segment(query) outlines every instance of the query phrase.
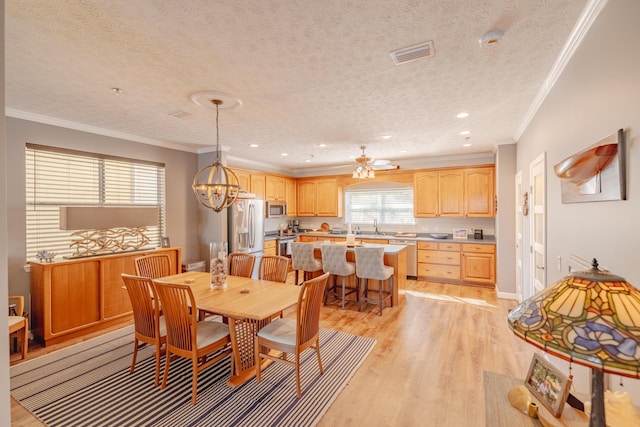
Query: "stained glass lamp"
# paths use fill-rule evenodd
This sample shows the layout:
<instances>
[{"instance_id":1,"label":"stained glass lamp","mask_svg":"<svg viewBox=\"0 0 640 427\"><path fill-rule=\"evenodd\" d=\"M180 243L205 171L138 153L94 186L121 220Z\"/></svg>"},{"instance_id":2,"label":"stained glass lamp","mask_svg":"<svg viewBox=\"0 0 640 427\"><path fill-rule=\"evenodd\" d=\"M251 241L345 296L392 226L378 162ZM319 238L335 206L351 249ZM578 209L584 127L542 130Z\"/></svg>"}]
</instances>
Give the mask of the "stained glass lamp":
<instances>
[{"instance_id":1,"label":"stained glass lamp","mask_svg":"<svg viewBox=\"0 0 640 427\"><path fill-rule=\"evenodd\" d=\"M592 374L590 427L605 427L604 396L604 372L634 378L640 378L640 291L620 277L598 268L597 260L593 259L592 270L573 273L521 303L509 312L508 324L516 336L548 353L570 362L590 367Z\"/></svg>"}]
</instances>

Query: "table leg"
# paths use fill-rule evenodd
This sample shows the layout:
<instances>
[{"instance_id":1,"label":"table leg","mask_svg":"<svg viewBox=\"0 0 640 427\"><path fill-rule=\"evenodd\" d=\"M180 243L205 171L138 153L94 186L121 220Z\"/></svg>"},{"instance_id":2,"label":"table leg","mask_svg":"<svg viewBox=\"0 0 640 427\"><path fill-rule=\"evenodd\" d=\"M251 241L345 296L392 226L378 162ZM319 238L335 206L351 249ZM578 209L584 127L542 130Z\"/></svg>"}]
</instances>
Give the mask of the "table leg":
<instances>
[{"instance_id":1,"label":"table leg","mask_svg":"<svg viewBox=\"0 0 640 427\"><path fill-rule=\"evenodd\" d=\"M260 329L270 322L270 318L259 320L230 318L229 323L231 341L233 352L235 372L226 384L232 387L236 387L246 382L255 376L255 358L254 345L255 337Z\"/></svg>"}]
</instances>

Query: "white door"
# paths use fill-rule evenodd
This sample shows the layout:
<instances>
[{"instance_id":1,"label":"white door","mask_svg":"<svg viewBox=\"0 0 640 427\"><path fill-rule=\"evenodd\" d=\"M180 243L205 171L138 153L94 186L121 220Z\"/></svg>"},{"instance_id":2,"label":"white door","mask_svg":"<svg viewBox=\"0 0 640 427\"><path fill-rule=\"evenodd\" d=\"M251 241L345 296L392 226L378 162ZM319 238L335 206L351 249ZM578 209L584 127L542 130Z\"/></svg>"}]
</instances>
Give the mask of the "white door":
<instances>
[{"instance_id":1,"label":"white door","mask_svg":"<svg viewBox=\"0 0 640 427\"><path fill-rule=\"evenodd\" d=\"M529 281L532 285L524 289L525 293L524 298L528 298L546 287L546 204L545 200L546 194L546 153L541 153L530 165L530 193L528 198L530 207L530 260L531 272Z\"/></svg>"},{"instance_id":2,"label":"white door","mask_svg":"<svg viewBox=\"0 0 640 427\"><path fill-rule=\"evenodd\" d=\"M515 224L516 228L515 233L516 239L515 243L516 257L516 295L519 302L523 301L522 281L523 283L523 211L523 196L522 173L520 170L515 177L515 199L516 203L515 210Z\"/></svg>"}]
</instances>

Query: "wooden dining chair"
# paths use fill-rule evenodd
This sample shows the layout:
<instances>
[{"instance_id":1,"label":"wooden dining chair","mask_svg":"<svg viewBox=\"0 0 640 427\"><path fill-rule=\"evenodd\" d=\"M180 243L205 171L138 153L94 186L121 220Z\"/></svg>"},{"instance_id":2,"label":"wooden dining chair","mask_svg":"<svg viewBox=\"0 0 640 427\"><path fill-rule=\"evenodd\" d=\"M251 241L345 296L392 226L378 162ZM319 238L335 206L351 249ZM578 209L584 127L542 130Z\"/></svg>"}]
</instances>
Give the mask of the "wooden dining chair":
<instances>
[{"instance_id":1,"label":"wooden dining chair","mask_svg":"<svg viewBox=\"0 0 640 427\"><path fill-rule=\"evenodd\" d=\"M196 404L197 394L198 373L216 363L231 353L229 326L215 321L198 321L196 306L196 302L190 286L186 285L166 283L155 281L156 289L161 302L166 320L167 338L165 367L162 384L162 389L166 389L171 361L179 357L190 359L192 363L192 404ZM231 374L233 374L233 358L231 358ZM211 358L207 357L212 354L216 355Z\"/></svg>"},{"instance_id":2,"label":"wooden dining chair","mask_svg":"<svg viewBox=\"0 0 640 427\"><path fill-rule=\"evenodd\" d=\"M28 331L29 327L27 318L23 316L24 308L24 296L9 296L8 299L9 304L15 304L15 313L8 316L8 334L18 333L21 341L21 358L25 360L28 350Z\"/></svg>"},{"instance_id":3,"label":"wooden dining chair","mask_svg":"<svg viewBox=\"0 0 640 427\"><path fill-rule=\"evenodd\" d=\"M154 385L158 387L159 379L162 347L166 345L166 333L165 318L160 313L158 300L152 279L145 277L129 275L122 272L121 276L124 283L130 299L133 312L135 333L134 331L134 350L130 369L130 373L134 373L137 357L137 353L141 342L155 346L155 374Z\"/></svg>"},{"instance_id":4,"label":"wooden dining chair","mask_svg":"<svg viewBox=\"0 0 640 427\"><path fill-rule=\"evenodd\" d=\"M135 258L136 275L153 279L171 275L171 261L169 255L165 254L153 254Z\"/></svg>"},{"instance_id":5,"label":"wooden dining chair","mask_svg":"<svg viewBox=\"0 0 640 427\"><path fill-rule=\"evenodd\" d=\"M289 270L290 260L288 257L272 255L266 255L261 258L259 265L258 278L262 280L267 280L286 283Z\"/></svg>"},{"instance_id":6,"label":"wooden dining chair","mask_svg":"<svg viewBox=\"0 0 640 427\"><path fill-rule=\"evenodd\" d=\"M228 274L236 276L246 277L251 278L254 270L256 256L252 254L235 252L228 255Z\"/></svg>"},{"instance_id":7,"label":"wooden dining chair","mask_svg":"<svg viewBox=\"0 0 640 427\"><path fill-rule=\"evenodd\" d=\"M259 330L255 338L255 354L256 376L257 381L261 382L261 359L267 359L277 362L282 362L295 367L297 395L298 399L302 396L300 376L300 356L303 351L312 347L316 352L320 373L323 374L319 343L319 317L321 304L329 274L329 272L302 283L299 295L295 320L288 318L276 319ZM269 353L268 349L282 352L280 356L276 356ZM287 360L287 354L294 354L294 361ZM267 351L261 351L262 347L266 347Z\"/></svg>"}]
</instances>

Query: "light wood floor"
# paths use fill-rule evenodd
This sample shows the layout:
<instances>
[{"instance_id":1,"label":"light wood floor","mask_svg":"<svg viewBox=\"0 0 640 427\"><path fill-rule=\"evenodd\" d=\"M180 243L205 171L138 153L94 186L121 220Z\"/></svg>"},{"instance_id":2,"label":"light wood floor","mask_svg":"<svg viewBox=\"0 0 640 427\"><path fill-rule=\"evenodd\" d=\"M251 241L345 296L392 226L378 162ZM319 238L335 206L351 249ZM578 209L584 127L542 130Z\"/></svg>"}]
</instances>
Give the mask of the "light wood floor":
<instances>
[{"instance_id":1,"label":"light wood floor","mask_svg":"<svg viewBox=\"0 0 640 427\"><path fill-rule=\"evenodd\" d=\"M370 305L360 312L354 303L348 303L345 310L341 310L338 301L331 302L321 311L321 326L376 339L377 345L325 414L318 426L484 426L484 395L482 377L484 370L517 377L525 376L534 349L515 337L508 328L506 319L508 310L515 305L514 301L497 299L495 291L478 287L435 283L409 280L407 290L401 291L400 304L394 308L385 308L382 316L377 316L377 307ZM42 426L37 420L12 399L12 426ZM56 350L64 345L30 349L28 359ZM91 336L71 341L68 346ZM13 364L17 355L12 355Z\"/></svg>"}]
</instances>

